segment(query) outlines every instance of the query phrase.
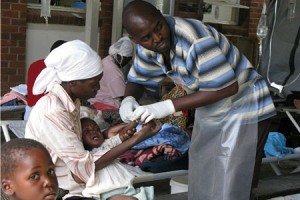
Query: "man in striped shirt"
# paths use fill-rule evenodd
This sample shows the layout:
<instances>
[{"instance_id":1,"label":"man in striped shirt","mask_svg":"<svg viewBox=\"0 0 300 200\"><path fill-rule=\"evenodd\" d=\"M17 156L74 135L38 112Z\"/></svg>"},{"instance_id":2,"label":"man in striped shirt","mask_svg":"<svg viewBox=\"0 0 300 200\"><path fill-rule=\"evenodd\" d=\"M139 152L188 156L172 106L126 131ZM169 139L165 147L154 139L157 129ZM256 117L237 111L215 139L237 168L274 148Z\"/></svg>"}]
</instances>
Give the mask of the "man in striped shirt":
<instances>
[{"instance_id":1,"label":"man in striped shirt","mask_svg":"<svg viewBox=\"0 0 300 200\"><path fill-rule=\"evenodd\" d=\"M128 76L128 81L125 92L125 98L121 103L120 112L121 118L126 122L138 119L147 122L154 118L161 118L181 110L196 108L191 147L189 151L189 200L200 200L249 200L251 193L251 188L257 187L257 183L264 145L268 134L269 118L276 114L274 106L267 85L263 79L255 70L245 56L220 33L213 28L195 19L185 19L177 17L165 17L152 4L142 1L133 1L124 8L123 15L123 25L129 34L129 38L137 44L135 59ZM176 83L184 87L189 95L148 105L140 106L137 101L141 98L144 89L152 89L158 86L160 82L166 75Z\"/></svg>"}]
</instances>

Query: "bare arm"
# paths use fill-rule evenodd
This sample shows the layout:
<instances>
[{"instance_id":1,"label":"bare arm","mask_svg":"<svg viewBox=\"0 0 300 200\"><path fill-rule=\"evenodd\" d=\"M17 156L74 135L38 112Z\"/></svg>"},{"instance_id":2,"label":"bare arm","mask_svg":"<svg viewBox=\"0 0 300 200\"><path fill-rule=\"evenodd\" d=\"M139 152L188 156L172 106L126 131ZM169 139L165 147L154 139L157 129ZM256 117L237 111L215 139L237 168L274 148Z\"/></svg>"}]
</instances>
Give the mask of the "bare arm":
<instances>
[{"instance_id":1,"label":"bare arm","mask_svg":"<svg viewBox=\"0 0 300 200\"><path fill-rule=\"evenodd\" d=\"M142 96L144 92L144 86L139 84L128 82L126 86L124 97L131 96L132 96L138 101Z\"/></svg>"},{"instance_id":2,"label":"bare arm","mask_svg":"<svg viewBox=\"0 0 300 200\"><path fill-rule=\"evenodd\" d=\"M127 151L131 149L133 146L150 137L151 137L157 133L160 129L161 128L159 122L155 122L148 124L144 127L138 132L136 133L130 138L126 140L122 143L113 148L102 156L102 157L95 161L96 171L101 169L107 166L122 154Z\"/></svg>"},{"instance_id":3,"label":"bare arm","mask_svg":"<svg viewBox=\"0 0 300 200\"><path fill-rule=\"evenodd\" d=\"M184 110L189 109L195 108L207 105L218 101L225 98L233 95L237 93L238 91L238 84L239 83L235 82L234 83L221 90L215 91L198 91L188 95L181 97L173 99L172 100L173 103L176 111ZM127 83L124 97L129 96L133 96L137 101L142 97L144 90L144 89L143 85L138 84L134 83Z\"/></svg>"},{"instance_id":4,"label":"bare arm","mask_svg":"<svg viewBox=\"0 0 300 200\"><path fill-rule=\"evenodd\" d=\"M172 100L173 103L176 111L184 110L204 106L213 103L225 98L233 95L237 93L238 89L238 85L237 82L234 83L221 90L217 91L198 91L188 95L181 97L173 99Z\"/></svg>"}]
</instances>

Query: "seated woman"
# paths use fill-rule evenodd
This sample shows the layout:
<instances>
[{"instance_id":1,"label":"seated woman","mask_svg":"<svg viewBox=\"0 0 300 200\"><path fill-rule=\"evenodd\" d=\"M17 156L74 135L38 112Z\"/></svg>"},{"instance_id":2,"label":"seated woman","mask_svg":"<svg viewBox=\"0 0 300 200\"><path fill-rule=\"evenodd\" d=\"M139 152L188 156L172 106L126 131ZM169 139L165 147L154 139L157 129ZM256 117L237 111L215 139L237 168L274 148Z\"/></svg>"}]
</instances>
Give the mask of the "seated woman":
<instances>
[{"instance_id":1,"label":"seated woman","mask_svg":"<svg viewBox=\"0 0 300 200\"><path fill-rule=\"evenodd\" d=\"M125 74L122 70L132 59L134 52L134 48L133 44L128 37L123 37L109 47L109 55L102 59L103 69L103 77L100 81L101 88L97 91L97 95L93 98L89 98L88 102L92 104L92 106L98 110L118 110L120 106L120 103L124 95L125 89Z\"/></svg>"},{"instance_id":2,"label":"seated woman","mask_svg":"<svg viewBox=\"0 0 300 200\"><path fill-rule=\"evenodd\" d=\"M104 168L110 164L125 151L130 150L132 146L154 135L157 132L147 131L142 134L135 134L131 138L118 145L118 148L113 148L102 156L98 157L83 148L81 136L80 111L80 103L95 96L100 87L99 83L103 74L103 69L100 56L91 47L84 42L79 40L74 40L65 43L53 50L45 59L46 68L38 75L33 87L33 94L41 94L46 90L47 94L40 99L33 108L26 125L25 134L25 138L30 138L41 142L47 149L55 166L59 187L70 192L63 199L89 199L83 197L82 193L88 181L93 178L96 172ZM83 181L74 180L74 176Z\"/></svg>"}]
</instances>

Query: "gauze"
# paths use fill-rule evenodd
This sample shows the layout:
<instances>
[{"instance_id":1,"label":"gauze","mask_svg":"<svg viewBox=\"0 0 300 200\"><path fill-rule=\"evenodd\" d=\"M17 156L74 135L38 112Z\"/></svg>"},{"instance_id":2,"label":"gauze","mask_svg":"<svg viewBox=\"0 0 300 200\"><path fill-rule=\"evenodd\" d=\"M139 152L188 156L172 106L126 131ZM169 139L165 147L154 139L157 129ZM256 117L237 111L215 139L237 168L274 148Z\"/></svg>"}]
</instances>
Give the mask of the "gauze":
<instances>
[{"instance_id":1,"label":"gauze","mask_svg":"<svg viewBox=\"0 0 300 200\"><path fill-rule=\"evenodd\" d=\"M88 45L82 41L78 40L74 40L65 43L51 51L44 61L46 65L45 69L41 71L36 80L33 87L33 94L40 94L48 91L48 87L52 82L56 82L60 83L63 81L67 81L88 79L97 76L103 72L103 67L99 55Z\"/></svg>"},{"instance_id":2,"label":"gauze","mask_svg":"<svg viewBox=\"0 0 300 200\"><path fill-rule=\"evenodd\" d=\"M128 37L122 37L116 42L110 46L109 51L109 55L117 55L128 57L132 57L134 52L134 48L132 43Z\"/></svg>"}]
</instances>

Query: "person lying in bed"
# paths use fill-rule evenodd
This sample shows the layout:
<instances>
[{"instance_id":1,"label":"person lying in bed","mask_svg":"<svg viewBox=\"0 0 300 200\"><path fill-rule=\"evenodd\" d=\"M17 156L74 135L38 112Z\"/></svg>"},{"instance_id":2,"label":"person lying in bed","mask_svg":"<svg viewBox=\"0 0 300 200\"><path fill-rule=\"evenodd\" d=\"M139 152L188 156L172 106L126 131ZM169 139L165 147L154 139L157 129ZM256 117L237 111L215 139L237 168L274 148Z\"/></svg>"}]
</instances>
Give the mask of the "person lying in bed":
<instances>
[{"instance_id":1,"label":"person lying in bed","mask_svg":"<svg viewBox=\"0 0 300 200\"><path fill-rule=\"evenodd\" d=\"M135 145L128 151L119 156L119 161L126 164L133 166L137 166L143 171L155 173L162 172L185 169L188 169L188 151L190 144L190 138L189 134L182 129L172 125L168 123L160 123L161 128L158 133L147 139ZM93 119L98 125L103 132L105 138L111 138L115 136L123 129L127 128L128 124L120 123L112 126L104 130L102 126L98 123L96 118L88 117ZM144 123L139 123L136 128L137 132L141 129Z\"/></svg>"},{"instance_id":2,"label":"person lying in bed","mask_svg":"<svg viewBox=\"0 0 300 200\"><path fill-rule=\"evenodd\" d=\"M115 195L119 196L124 195L121 199L145 199L149 200L154 198L154 193L153 186L150 186L138 188L133 187L132 183L135 176L128 171L118 160L116 160L94 174L96 175L89 179L83 192L83 195L89 197L96 197L101 199L110 199ZM126 127L117 127L110 130L110 132L115 135L109 139L105 139L104 135L95 121L89 118L81 118L82 136L82 140L85 149L91 151L91 154L97 157L101 157L113 148L118 148L119 144L127 140L135 140L132 136L135 134L152 134L158 132L160 129L160 125L157 121L152 121L146 124L137 132L135 132L135 128L138 122L132 122L126 125Z\"/></svg>"}]
</instances>

